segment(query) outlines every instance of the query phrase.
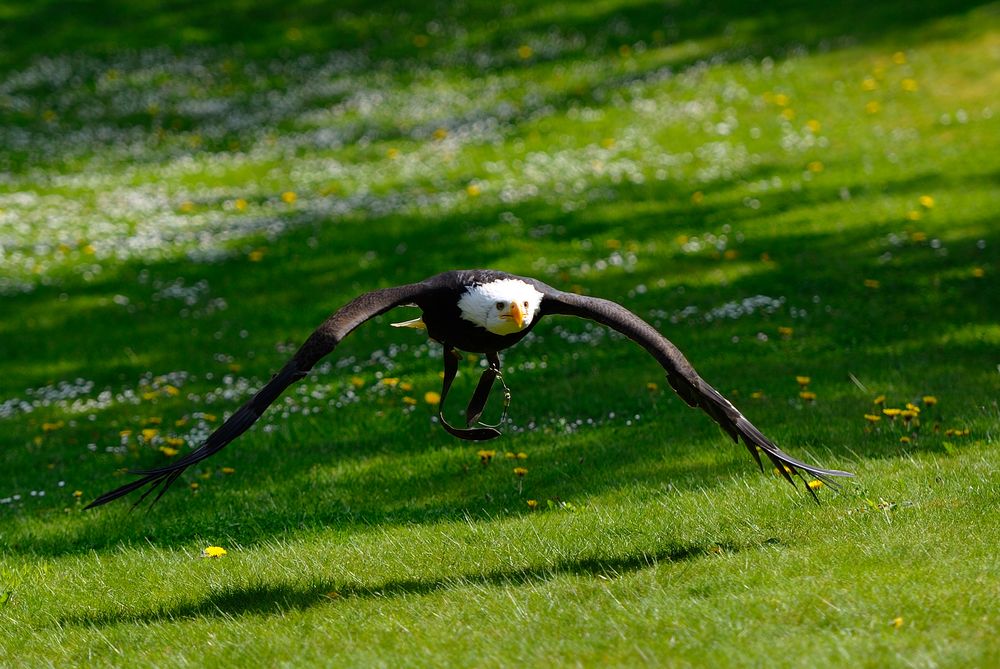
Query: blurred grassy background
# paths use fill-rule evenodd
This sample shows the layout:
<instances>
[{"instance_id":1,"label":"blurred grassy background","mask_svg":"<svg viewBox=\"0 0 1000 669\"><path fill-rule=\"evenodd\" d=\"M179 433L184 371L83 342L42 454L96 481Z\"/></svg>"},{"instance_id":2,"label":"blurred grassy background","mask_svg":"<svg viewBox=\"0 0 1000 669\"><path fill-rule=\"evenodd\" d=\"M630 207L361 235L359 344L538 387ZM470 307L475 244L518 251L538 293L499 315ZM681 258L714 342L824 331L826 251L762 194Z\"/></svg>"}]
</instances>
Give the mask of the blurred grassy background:
<instances>
[{"instance_id":1,"label":"blurred grassy background","mask_svg":"<svg viewBox=\"0 0 1000 669\"><path fill-rule=\"evenodd\" d=\"M512 664L795 665L805 655L818 665L988 665L995 662L996 503L1000 328L997 120L1000 36L996 3L657 3L612 0L590 3L439 3L426 6L304 3L0 3L0 559L0 612L20 633L0 635L0 663L181 664L187 663ZM511 420L492 465L441 431L424 396L439 389L439 351L417 334L387 327L403 310L367 325L234 445L190 475L149 514L79 511L87 500L122 481L122 469L160 463L196 443L268 377L326 314L361 292L472 265L499 268L623 303L667 333L702 373L787 451L860 475L817 508L724 441L713 424L672 397L653 360L624 340L577 321L552 319L504 358L513 395ZM919 426L880 413L909 403L922 409ZM468 360L455 393L471 392L479 362ZM507 452L528 454L526 479L515 478ZM223 560L194 560L208 543L231 550Z\"/></svg>"}]
</instances>

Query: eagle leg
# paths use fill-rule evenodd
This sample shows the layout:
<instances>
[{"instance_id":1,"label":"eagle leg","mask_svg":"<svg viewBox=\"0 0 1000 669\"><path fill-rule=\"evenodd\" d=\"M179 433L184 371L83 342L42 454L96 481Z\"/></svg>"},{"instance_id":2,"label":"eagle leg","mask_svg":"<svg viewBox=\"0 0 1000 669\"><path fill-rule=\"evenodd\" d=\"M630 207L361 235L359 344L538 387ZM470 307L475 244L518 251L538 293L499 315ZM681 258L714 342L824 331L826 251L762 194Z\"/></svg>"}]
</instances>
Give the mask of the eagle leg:
<instances>
[{"instance_id":1,"label":"eagle leg","mask_svg":"<svg viewBox=\"0 0 1000 669\"><path fill-rule=\"evenodd\" d=\"M438 416L443 428L452 435L462 439L474 441L485 441L501 436L500 432L492 427L468 428L464 429L456 428L448 423L444 416L445 401L458 369L458 363L453 349L449 347L445 350L444 361L444 374ZM480 403L484 406L494 379L499 375L499 370L493 368L491 359L491 368L486 370L472 399L467 413L472 410L478 396L483 395ZM482 408L478 411L481 415ZM485 386L485 390L479 390Z\"/></svg>"},{"instance_id":2,"label":"eagle leg","mask_svg":"<svg viewBox=\"0 0 1000 669\"><path fill-rule=\"evenodd\" d=\"M483 373L466 410L467 427L480 420L495 380L499 379L504 391L504 402L502 415L498 423L494 425L479 424L489 427L498 427L505 421L511 397L510 391L503 379L499 357L496 352L490 352L486 354L489 366Z\"/></svg>"}]
</instances>

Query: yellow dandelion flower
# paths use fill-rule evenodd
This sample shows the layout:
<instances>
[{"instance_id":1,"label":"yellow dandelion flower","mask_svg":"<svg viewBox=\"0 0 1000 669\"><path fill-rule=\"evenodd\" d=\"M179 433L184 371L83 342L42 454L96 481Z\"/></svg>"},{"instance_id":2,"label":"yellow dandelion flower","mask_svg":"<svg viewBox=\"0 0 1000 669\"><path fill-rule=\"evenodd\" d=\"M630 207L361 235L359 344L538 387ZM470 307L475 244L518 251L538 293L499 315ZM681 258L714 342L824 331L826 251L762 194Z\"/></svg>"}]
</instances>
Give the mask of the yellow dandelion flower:
<instances>
[{"instance_id":1,"label":"yellow dandelion flower","mask_svg":"<svg viewBox=\"0 0 1000 669\"><path fill-rule=\"evenodd\" d=\"M821 129L821 124L818 120L814 119L810 119L805 124L807 129L814 134L819 132Z\"/></svg>"},{"instance_id":2,"label":"yellow dandelion flower","mask_svg":"<svg viewBox=\"0 0 1000 669\"><path fill-rule=\"evenodd\" d=\"M530 59L533 54L533 49L528 45L524 44L517 47L517 53L518 57L524 60Z\"/></svg>"},{"instance_id":3,"label":"yellow dandelion flower","mask_svg":"<svg viewBox=\"0 0 1000 669\"><path fill-rule=\"evenodd\" d=\"M907 401L906 408L906 409L915 413L919 414L921 409L920 408L920 407L912 403L908 402Z\"/></svg>"},{"instance_id":4,"label":"yellow dandelion flower","mask_svg":"<svg viewBox=\"0 0 1000 669\"><path fill-rule=\"evenodd\" d=\"M935 201L933 197L929 195L923 195L918 198L918 203L923 207L927 209L932 209L935 205Z\"/></svg>"},{"instance_id":5,"label":"yellow dandelion flower","mask_svg":"<svg viewBox=\"0 0 1000 669\"><path fill-rule=\"evenodd\" d=\"M647 391L652 392L657 392L659 388L658 384L654 382L647 382L646 387Z\"/></svg>"},{"instance_id":6,"label":"yellow dandelion flower","mask_svg":"<svg viewBox=\"0 0 1000 669\"><path fill-rule=\"evenodd\" d=\"M919 88L917 81L911 78L907 78L902 80L901 85L902 90L909 92L916 92Z\"/></svg>"},{"instance_id":7,"label":"yellow dandelion flower","mask_svg":"<svg viewBox=\"0 0 1000 669\"><path fill-rule=\"evenodd\" d=\"M784 326L779 326L778 331L779 335L785 338L791 337L795 331L792 327Z\"/></svg>"},{"instance_id":8,"label":"yellow dandelion flower","mask_svg":"<svg viewBox=\"0 0 1000 669\"><path fill-rule=\"evenodd\" d=\"M474 198L480 196L482 191L481 188L478 184L474 183L470 183L466 188L466 192L468 196Z\"/></svg>"},{"instance_id":9,"label":"yellow dandelion flower","mask_svg":"<svg viewBox=\"0 0 1000 669\"><path fill-rule=\"evenodd\" d=\"M208 413L202 413L202 417L205 421L210 422L216 422L217 418L216 415Z\"/></svg>"},{"instance_id":10,"label":"yellow dandelion flower","mask_svg":"<svg viewBox=\"0 0 1000 669\"><path fill-rule=\"evenodd\" d=\"M880 281L873 279L865 279L863 282L864 286L871 289L876 289L880 288Z\"/></svg>"},{"instance_id":11,"label":"yellow dandelion flower","mask_svg":"<svg viewBox=\"0 0 1000 669\"><path fill-rule=\"evenodd\" d=\"M902 413L902 410L897 408L884 408L882 411L883 414L891 418L894 418Z\"/></svg>"},{"instance_id":12,"label":"yellow dandelion flower","mask_svg":"<svg viewBox=\"0 0 1000 669\"><path fill-rule=\"evenodd\" d=\"M386 377L381 379L381 384L391 387L396 387L399 383L399 379L395 377Z\"/></svg>"},{"instance_id":13,"label":"yellow dandelion flower","mask_svg":"<svg viewBox=\"0 0 1000 669\"><path fill-rule=\"evenodd\" d=\"M901 51L893 53L892 59L894 63L898 65L902 65L906 63L907 59L905 53Z\"/></svg>"},{"instance_id":14,"label":"yellow dandelion flower","mask_svg":"<svg viewBox=\"0 0 1000 669\"><path fill-rule=\"evenodd\" d=\"M872 414L865 414L864 417L865 420L872 423L878 422L881 420L881 416Z\"/></svg>"},{"instance_id":15,"label":"yellow dandelion flower","mask_svg":"<svg viewBox=\"0 0 1000 669\"><path fill-rule=\"evenodd\" d=\"M178 447L183 446L185 442L183 438L177 437L172 436L165 439L167 445L173 447Z\"/></svg>"},{"instance_id":16,"label":"yellow dandelion flower","mask_svg":"<svg viewBox=\"0 0 1000 669\"><path fill-rule=\"evenodd\" d=\"M243 212L248 208L248 201L242 198L237 198L234 203L234 208L239 212Z\"/></svg>"},{"instance_id":17,"label":"yellow dandelion flower","mask_svg":"<svg viewBox=\"0 0 1000 669\"><path fill-rule=\"evenodd\" d=\"M927 406L933 406L937 404L938 400L936 396L930 395L926 395L922 397L922 402Z\"/></svg>"},{"instance_id":18,"label":"yellow dandelion flower","mask_svg":"<svg viewBox=\"0 0 1000 669\"><path fill-rule=\"evenodd\" d=\"M132 434L132 430L128 429L124 430L119 431L119 436L124 439L127 439Z\"/></svg>"},{"instance_id":19,"label":"yellow dandelion flower","mask_svg":"<svg viewBox=\"0 0 1000 669\"><path fill-rule=\"evenodd\" d=\"M814 480L810 480L807 485L812 490L816 490L823 487L824 483L820 480L816 479Z\"/></svg>"},{"instance_id":20,"label":"yellow dandelion flower","mask_svg":"<svg viewBox=\"0 0 1000 669\"><path fill-rule=\"evenodd\" d=\"M440 402L440 394L434 391L429 391L424 394L424 399L425 403L433 405L438 405Z\"/></svg>"},{"instance_id":21,"label":"yellow dandelion flower","mask_svg":"<svg viewBox=\"0 0 1000 669\"><path fill-rule=\"evenodd\" d=\"M865 105L865 109L866 113L873 115L878 113L881 109L880 103L876 101L870 101Z\"/></svg>"},{"instance_id":22,"label":"yellow dandelion flower","mask_svg":"<svg viewBox=\"0 0 1000 669\"><path fill-rule=\"evenodd\" d=\"M528 457L527 453L523 452L518 452L516 456L518 460L526 460Z\"/></svg>"},{"instance_id":23,"label":"yellow dandelion flower","mask_svg":"<svg viewBox=\"0 0 1000 669\"><path fill-rule=\"evenodd\" d=\"M194 211L195 207L194 203L190 201L185 201L181 203L179 208L182 213L191 213Z\"/></svg>"},{"instance_id":24,"label":"yellow dandelion flower","mask_svg":"<svg viewBox=\"0 0 1000 669\"><path fill-rule=\"evenodd\" d=\"M350 383L356 388L361 388L365 383L364 379L358 376L352 376L350 379Z\"/></svg>"},{"instance_id":25,"label":"yellow dandelion flower","mask_svg":"<svg viewBox=\"0 0 1000 669\"><path fill-rule=\"evenodd\" d=\"M758 391L753 391L751 394L751 398L757 400L761 399L765 396L764 395L763 391L757 390Z\"/></svg>"},{"instance_id":26,"label":"yellow dandelion flower","mask_svg":"<svg viewBox=\"0 0 1000 669\"><path fill-rule=\"evenodd\" d=\"M506 453L505 451L505 458L508 459L512 459L510 460L516 459L517 455L516 453L511 451L507 451Z\"/></svg>"},{"instance_id":27,"label":"yellow dandelion flower","mask_svg":"<svg viewBox=\"0 0 1000 669\"><path fill-rule=\"evenodd\" d=\"M390 160L396 160L400 155L400 151L396 148L392 147L387 150L386 155Z\"/></svg>"},{"instance_id":28,"label":"yellow dandelion flower","mask_svg":"<svg viewBox=\"0 0 1000 669\"><path fill-rule=\"evenodd\" d=\"M147 425L158 425L162 424L162 417L153 416L151 417L147 417L146 421L145 421Z\"/></svg>"},{"instance_id":29,"label":"yellow dandelion flower","mask_svg":"<svg viewBox=\"0 0 1000 669\"><path fill-rule=\"evenodd\" d=\"M530 499L526 501L528 508L533 511L538 507L538 502L534 499Z\"/></svg>"},{"instance_id":30,"label":"yellow dandelion flower","mask_svg":"<svg viewBox=\"0 0 1000 669\"><path fill-rule=\"evenodd\" d=\"M701 191L695 191L691 196L691 202L696 205L701 204L704 200L704 193ZM687 241L685 238L685 243Z\"/></svg>"},{"instance_id":31,"label":"yellow dandelion flower","mask_svg":"<svg viewBox=\"0 0 1000 669\"><path fill-rule=\"evenodd\" d=\"M784 107L788 105L791 99L786 95L780 93L773 96L773 100L776 105Z\"/></svg>"},{"instance_id":32,"label":"yellow dandelion flower","mask_svg":"<svg viewBox=\"0 0 1000 669\"><path fill-rule=\"evenodd\" d=\"M880 395L873 399L873 404L878 405L882 405L884 404L886 399L885 395Z\"/></svg>"},{"instance_id":33,"label":"yellow dandelion flower","mask_svg":"<svg viewBox=\"0 0 1000 669\"><path fill-rule=\"evenodd\" d=\"M221 468L221 472L226 475L230 475L234 473L235 473L235 468L228 466L226 466Z\"/></svg>"},{"instance_id":34,"label":"yellow dandelion flower","mask_svg":"<svg viewBox=\"0 0 1000 669\"><path fill-rule=\"evenodd\" d=\"M152 441L158 434L158 430L154 428L146 428L141 431L142 438L148 442Z\"/></svg>"},{"instance_id":35,"label":"yellow dandelion flower","mask_svg":"<svg viewBox=\"0 0 1000 669\"><path fill-rule=\"evenodd\" d=\"M897 629L901 628L904 624L904 620L901 616L893 619L891 623L892 626Z\"/></svg>"},{"instance_id":36,"label":"yellow dandelion flower","mask_svg":"<svg viewBox=\"0 0 1000 669\"><path fill-rule=\"evenodd\" d=\"M528 473L527 468L523 467L513 467L513 472L517 477L522 478Z\"/></svg>"},{"instance_id":37,"label":"yellow dandelion flower","mask_svg":"<svg viewBox=\"0 0 1000 669\"><path fill-rule=\"evenodd\" d=\"M179 451L175 448L167 446L161 446L158 450L162 453L167 457L173 457L177 455Z\"/></svg>"},{"instance_id":38,"label":"yellow dandelion flower","mask_svg":"<svg viewBox=\"0 0 1000 669\"><path fill-rule=\"evenodd\" d=\"M878 85L877 81L873 78L869 77L862 81L862 90L867 91L873 91L877 89Z\"/></svg>"},{"instance_id":39,"label":"yellow dandelion flower","mask_svg":"<svg viewBox=\"0 0 1000 669\"><path fill-rule=\"evenodd\" d=\"M177 387L167 384L163 389L165 393L169 396L175 396L179 395L180 391Z\"/></svg>"},{"instance_id":40,"label":"yellow dandelion flower","mask_svg":"<svg viewBox=\"0 0 1000 669\"><path fill-rule=\"evenodd\" d=\"M477 454L484 465L488 464L496 454L496 450L488 450L484 449L478 451Z\"/></svg>"},{"instance_id":41,"label":"yellow dandelion flower","mask_svg":"<svg viewBox=\"0 0 1000 669\"><path fill-rule=\"evenodd\" d=\"M616 143L615 139L611 137L606 137L601 141L601 145L606 149L610 149L614 147Z\"/></svg>"},{"instance_id":42,"label":"yellow dandelion flower","mask_svg":"<svg viewBox=\"0 0 1000 669\"><path fill-rule=\"evenodd\" d=\"M796 112L791 108L786 108L781 111L781 115L784 119L789 121L793 120L796 116Z\"/></svg>"},{"instance_id":43,"label":"yellow dandelion flower","mask_svg":"<svg viewBox=\"0 0 1000 669\"><path fill-rule=\"evenodd\" d=\"M911 443L911 438L908 436L906 436L905 435L900 437L900 443L903 444L907 444Z\"/></svg>"},{"instance_id":44,"label":"yellow dandelion flower","mask_svg":"<svg viewBox=\"0 0 1000 669\"><path fill-rule=\"evenodd\" d=\"M60 429L64 426L64 421L59 421L55 422L42 422L42 431L47 433Z\"/></svg>"},{"instance_id":45,"label":"yellow dandelion flower","mask_svg":"<svg viewBox=\"0 0 1000 669\"><path fill-rule=\"evenodd\" d=\"M985 276L985 270L981 267L974 267L971 272L973 277L977 278L981 278Z\"/></svg>"},{"instance_id":46,"label":"yellow dandelion flower","mask_svg":"<svg viewBox=\"0 0 1000 669\"><path fill-rule=\"evenodd\" d=\"M443 127L439 127L434 131L433 136L434 140L440 141L446 138L449 132Z\"/></svg>"},{"instance_id":47,"label":"yellow dandelion flower","mask_svg":"<svg viewBox=\"0 0 1000 669\"><path fill-rule=\"evenodd\" d=\"M408 391L412 390L413 386L412 383L403 381L405 382L400 382L399 387L402 391L408 392Z\"/></svg>"},{"instance_id":48,"label":"yellow dandelion flower","mask_svg":"<svg viewBox=\"0 0 1000 669\"><path fill-rule=\"evenodd\" d=\"M281 199L284 203L289 204L294 204L297 199L297 194L293 191L286 191L281 194Z\"/></svg>"},{"instance_id":49,"label":"yellow dandelion flower","mask_svg":"<svg viewBox=\"0 0 1000 669\"><path fill-rule=\"evenodd\" d=\"M807 168L810 172L817 173L821 173L824 169L824 164L820 161L813 161L807 164Z\"/></svg>"},{"instance_id":50,"label":"yellow dandelion flower","mask_svg":"<svg viewBox=\"0 0 1000 669\"><path fill-rule=\"evenodd\" d=\"M800 398L806 401L810 402L815 401L816 397L816 393L809 391L801 391L799 394Z\"/></svg>"},{"instance_id":51,"label":"yellow dandelion flower","mask_svg":"<svg viewBox=\"0 0 1000 669\"><path fill-rule=\"evenodd\" d=\"M415 398L408 396L404 396L402 399L403 403L404 403L410 406L415 406L418 402Z\"/></svg>"},{"instance_id":52,"label":"yellow dandelion flower","mask_svg":"<svg viewBox=\"0 0 1000 669\"><path fill-rule=\"evenodd\" d=\"M192 491L196 491L200 488L200 484L196 482L193 482L189 484L189 486Z\"/></svg>"},{"instance_id":53,"label":"yellow dandelion flower","mask_svg":"<svg viewBox=\"0 0 1000 669\"><path fill-rule=\"evenodd\" d=\"M72 494L74 498L79 498L83 496L83 492L80 490L75 490Z\"/></svg>"},{"instance_id":54,"label":"yellow dandelion flower","mask_svg":"<svg viewBox=\"0 0 1000 669\"><path fill-rule=\"evenodd\" d=\"M141 394L142 400L151 400L156 399L159 395L159 393L155 391L148 391Z\"/></svg>"},{"instance_id":55,"label":"yellow dandelion flower","mask_svg":"<svg viewBox=\"0 0 1000 669\"><path fill-rule=\"evenodd\" d=\"M922 212L915 210L909 210L906 214L907 220L912 221L919 221L922 217Z\"/></svg>"},{"instance_id":56,"label":"yellow dandelion flower","mask_svg":"<svg viewBox=\"0 0 1000 669\"><path fill-rule=\"evenodd\" d=\"M227 553L226 549L218 546L207 546L202 552L202 558L218 558L226 555Z\"/></svg>"},{"instance_id":57,"label":"yellow dandelion flower","mask_svg":"<svg viewBox=\"0 0 1000 669\"><path fill-rule=\"evenodd\" d=\"M911 233L910 237L913 242L921 242L926 241L927 236L925 232L920 231L916 231Z\"/></svg>"},{"instance_id":58,"label":"yellow dandelion flower","mask_svg":"<svg viewBox=\"0 0 1000 669\"><path fill-rule=\"evenodd\" d=\"M261 249L255 249L249 253L247 257L250 262L259 262L263 260L264 256L264 251Z\"/></svg>"},{"instance_id":59,"label":"yellow dandelion flower","mask_svg":"<svg viewBox=\"0 0 1000 669\"><path fill-rule=\"evenodd\" d=\"M177 427L181 427L187 424L189 420L189 416L185 416L181 418L174 421L174 425Z\"/></svg>"},{"instance_id":60,"label":"yellow dandelion flower","mask_svg":"<svg viewBox=\"0 0 1000 669\"><path fill-rule=\"evenodd\" d=\"M808 386L811 381L811 377L805 376L800 375L796 377L796 382L801 386Z\"/></svg>"}]
</instances>

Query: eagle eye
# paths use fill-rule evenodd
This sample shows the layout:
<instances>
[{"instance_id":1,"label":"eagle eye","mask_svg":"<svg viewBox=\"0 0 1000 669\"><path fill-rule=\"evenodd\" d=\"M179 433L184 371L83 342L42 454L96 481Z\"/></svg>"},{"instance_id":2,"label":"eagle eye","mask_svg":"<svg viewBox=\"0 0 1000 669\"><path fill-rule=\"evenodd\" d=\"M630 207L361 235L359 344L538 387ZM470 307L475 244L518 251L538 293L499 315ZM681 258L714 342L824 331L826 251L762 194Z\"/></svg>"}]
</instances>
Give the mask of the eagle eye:
<instances>
[{"instance_id":1,"label":"eagle eye","mask_svg":"<svg viewBox=\"0 0 1000 669\"><path fill-rule=\"evenodd\" d=\"M524 305L525 309L528 309L529 307L529 303L530 302L526 301L523 303L523 307Z\"/></svg>"},{"instance_id":2,"label":"eagle eye","mask_svg":"<svg viewBox=\"0 0 1000 669\"><path fill-rule=\"evenodd\" d=\"M504 303L502 302L496 302L496 305L495 305L498 311L502 311L504 307Z\"/></svg>"}]
</instances>

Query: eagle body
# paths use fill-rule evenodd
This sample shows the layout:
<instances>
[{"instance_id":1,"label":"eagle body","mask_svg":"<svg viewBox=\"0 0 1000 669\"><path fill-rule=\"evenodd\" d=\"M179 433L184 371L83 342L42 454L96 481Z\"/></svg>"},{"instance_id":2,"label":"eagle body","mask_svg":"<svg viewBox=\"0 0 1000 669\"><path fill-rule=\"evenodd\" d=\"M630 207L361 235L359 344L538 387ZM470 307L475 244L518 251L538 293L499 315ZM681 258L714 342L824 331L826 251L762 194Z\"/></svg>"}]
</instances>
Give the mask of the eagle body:
<instances>
[{"instance_id":1,"label":"eagle body","mask_svg":"<svg viewBox=\"0 0 1000 669\"><path fill-rule=\"evenodd\" d=\"M310 335L292 358L252 397L234 413L196 449L166 466L133 472L142 477L98 497L87 508L98 506L148 486L136 504L157 489L154 504L186 468L214 454L251 427L287 387L304 377L320 359L332 352L345 337L365 322L396 307L415 306L421 310L420 318L393 325L426 328L429 336L445 348L443 383L438 415L443 428L459 439L484 440L501 436L493 426L474 427L485 406L494 381L501 376L498 352L517 344L546 316L564 315L589 319L616 330L641 346L662 366L670 385L686 403L707 413L736 442L742 441L762 469L762 452L793 485L792 474L804 479L803 471L833 485L833 478L852 474L807 464L781 451L723 396L702 378L679 350L652 326L617 302L560 291L540 281L495 270L477 269L443 272L416 283L371 291L359 296L333 313ZM457 370L455 351L483 354L489 363L466 410L467 428L454 428L446 421L443 412L446 397Z\"/></svg>"}]
</instances>

